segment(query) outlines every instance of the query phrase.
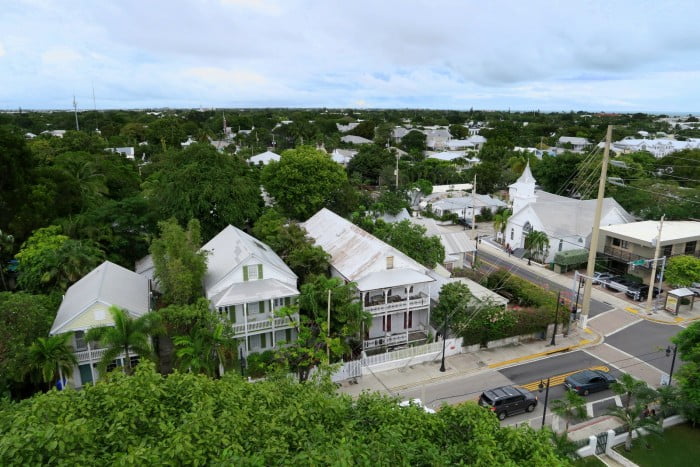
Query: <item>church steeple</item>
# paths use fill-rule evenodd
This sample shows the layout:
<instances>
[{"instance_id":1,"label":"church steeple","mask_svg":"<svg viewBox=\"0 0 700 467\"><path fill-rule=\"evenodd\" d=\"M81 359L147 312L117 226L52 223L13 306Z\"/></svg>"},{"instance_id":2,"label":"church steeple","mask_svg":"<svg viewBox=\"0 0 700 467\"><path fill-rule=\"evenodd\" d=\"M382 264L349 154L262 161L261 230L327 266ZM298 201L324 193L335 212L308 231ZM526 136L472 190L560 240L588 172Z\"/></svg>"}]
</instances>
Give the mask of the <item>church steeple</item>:
<instances>
[{"instance_id":1,"label":"church steeple","mask_svg":"<svg viewBox=\"0 0 700 467\"><path fill-rule=\"evenodd\" d=\"M536 201L535 191L536 181L530 169L529 160L523 172L516 182L509 186L509 198L512 204L512 212L515 213L530 203Z\"/></svg>"}]
</instances>

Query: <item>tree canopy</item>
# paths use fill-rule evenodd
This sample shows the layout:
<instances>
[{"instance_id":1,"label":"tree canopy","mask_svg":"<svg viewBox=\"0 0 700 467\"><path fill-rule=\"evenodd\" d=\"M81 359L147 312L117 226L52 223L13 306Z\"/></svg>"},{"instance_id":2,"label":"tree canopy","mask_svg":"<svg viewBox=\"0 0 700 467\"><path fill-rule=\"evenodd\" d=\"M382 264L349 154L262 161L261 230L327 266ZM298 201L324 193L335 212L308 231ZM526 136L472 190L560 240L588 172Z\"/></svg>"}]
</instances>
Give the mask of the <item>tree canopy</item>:
<instances>
[{"instance_id":1,"label":"tree canopy","mask_svg":"<svg viewBox=\"0 0 700 467\"><path fill-rule=\"evenodd\" d=\"M264 168L261 174L261 181L266 190L274 199L277 205L285 215L293 219L304 221L322 208L329 206L342 194L342 190L348 183L347 175L342 167L334 161L326 154L309 146L303 146L296 149L284 151L279 162L272 162Z\"/></svg>"},{"instance_id":2,"label":"tree canopy","mask_svg":"<svg viewBox=\"0 0 700 467\"><path fill-rule=\"evenodd\" d=\"M397 223L388 223L379 219L374 222L367 220L362 221L361 226L381 240L389 244L420 263L427 267L432 268L437 264L442 264L445 257L445 250L437 236L427 236L425 227L418 225L412 224L408 219Z\"/></svg>"},{"instance_id":3,"label":"tree canopy","mask_svg":"<svg viewBox=\"0 0 700 467\"><path fill-rule=\"evenodd\" d=\"M665 273L665 279L667 282L676 286L689 286L700 281L700 258L686 255L679 256L674 256L670 258L666 266Z\"/></svg>"},{"instance_id":4,"label":"tree canopy","mask_svg":"<svg viewBox=\"0 0 700 467\"><path fill-rule=\"evenodd\" d=\"M562 465L568 462L557 455L547 430L534 430L528 427L501 427L496 417L473 402L443 408L435 414L428 414L418 407L400 407L396 400L377 394L362 394L357 400L335 393L335 386L329 383L297 383L287 378L274 378L250 384L231 372L218 380L191 373L175 373L166 377L158 375L151 364L140 364L131 378L114 371L107 379L80 391L53 391L16 404L0 404L0 465L20 465L62 463L75 465L96 464L158 464L307 465L330 464L379 465Z\"/></svg>"}]
</instances>

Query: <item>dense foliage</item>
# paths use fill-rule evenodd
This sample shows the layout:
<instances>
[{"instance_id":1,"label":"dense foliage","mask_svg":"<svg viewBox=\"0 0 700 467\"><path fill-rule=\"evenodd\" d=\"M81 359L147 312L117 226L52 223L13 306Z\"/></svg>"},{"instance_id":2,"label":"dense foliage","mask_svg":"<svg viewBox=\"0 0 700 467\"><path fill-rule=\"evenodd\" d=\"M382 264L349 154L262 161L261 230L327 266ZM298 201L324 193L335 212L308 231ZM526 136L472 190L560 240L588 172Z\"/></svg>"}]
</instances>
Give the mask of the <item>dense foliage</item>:
<instances>
[{"instance_id":1,"label":"dense foliage","mask_svg":"<svg viewBox=\"0 0 700 467\"><path fill-rule=\"evenodd\" d=\"M436 414L427 414L417 407L399 407L395 401L377 394L363 394L355 402L348 396L335 395L335 385L310 383L300 384L284 377L250 384L233 373L217 380L193 374L158 375L149 364L139 366L132 378L115 371L108 380L80 391L50 392L19 403L0 405L0 465L35 465L39 464L84 465L92 464L189 465L225 464L234 465L446 465L461 464L487 466L498 465L568 465L568 460L557 457L546 430L538 431L524 427L501 427L495 416L472 402L452 407L446 406Z\"/></svg>"}]
</instances>

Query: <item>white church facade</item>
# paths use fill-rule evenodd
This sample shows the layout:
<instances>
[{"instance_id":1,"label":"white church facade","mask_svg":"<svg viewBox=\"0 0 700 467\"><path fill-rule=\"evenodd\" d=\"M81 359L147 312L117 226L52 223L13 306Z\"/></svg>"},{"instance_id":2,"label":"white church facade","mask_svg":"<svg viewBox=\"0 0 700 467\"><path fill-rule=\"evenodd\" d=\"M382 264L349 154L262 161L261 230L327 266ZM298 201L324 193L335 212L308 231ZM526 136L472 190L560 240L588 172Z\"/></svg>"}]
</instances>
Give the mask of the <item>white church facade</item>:
<instances>
[{"instance_id":1,"label":"white church facade","mask_svg":"<svg viewBox=\"0 0 700 467\"><path fill-rule=\"evenodd\" d=\"M509 186L509 198L512 205L512 214L508 221L505 233L505 244L514 250L525 247L525 239L530 231L540 231L545 233L550 241L545 263L552 262L556 254L563 251L585 249L589 248L596 203L596 199L580 200L549 193L536 187L536 182L528 164L519 179ZM600 226L633 222L635 218L612 198L604 198Z\"/></svg>"}]
</instances>

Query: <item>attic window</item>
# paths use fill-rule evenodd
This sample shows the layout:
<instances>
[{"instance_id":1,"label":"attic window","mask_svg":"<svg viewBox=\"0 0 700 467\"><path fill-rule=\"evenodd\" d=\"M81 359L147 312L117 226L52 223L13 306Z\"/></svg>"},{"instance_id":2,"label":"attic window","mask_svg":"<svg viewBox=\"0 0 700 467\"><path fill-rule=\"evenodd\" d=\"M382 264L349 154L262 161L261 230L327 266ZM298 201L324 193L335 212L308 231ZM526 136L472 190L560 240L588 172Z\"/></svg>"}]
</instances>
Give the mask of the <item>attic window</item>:
<instances>
[{"instance_id":1,"label":"attic window","mask_svg":"<svg viewBox=\"0 0 700 467\"><path fill-rule=\"evenodd\" d=\"M386 268L389 269L393 269L394 265L394 257L392 256L387 256L386 259Z\"/></svg>"}]
</instances>

